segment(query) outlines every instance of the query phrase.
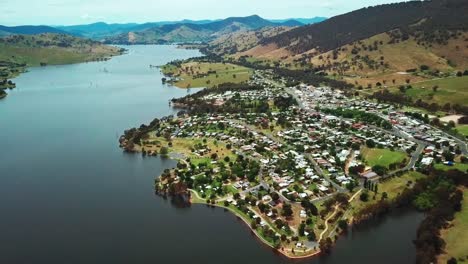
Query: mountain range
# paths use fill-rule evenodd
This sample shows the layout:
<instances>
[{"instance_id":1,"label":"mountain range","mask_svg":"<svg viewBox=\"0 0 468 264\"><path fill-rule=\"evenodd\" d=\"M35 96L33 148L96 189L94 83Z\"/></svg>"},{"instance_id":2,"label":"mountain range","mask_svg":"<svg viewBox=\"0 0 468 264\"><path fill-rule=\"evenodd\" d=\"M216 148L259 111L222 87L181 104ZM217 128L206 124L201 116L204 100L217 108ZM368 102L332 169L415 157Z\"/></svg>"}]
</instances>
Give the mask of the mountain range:
<instances>
[{"instance_id":1,"label":"mountain range","mask_svg":"<svg viewBox=\"0 0 468 264\"><path fill-rule=\"evenodd\" d=\"M0 25L0 37L3 36L14 35L16 34L29 35L45 33L66 34L66 32L56 28L48 26L33 26L29 25L19 26L11 26L13 27L4 26Z\"/></svg>"},{"instance_id":2,"label":"mountain range","mask_svg":"<svg viewBox=\"0 0 468 264\"><path fill-rule=\"evenodd\" d=\"M83 25L61 26L54 26L58 29L74 35L100 40L121 34L132 32L138 32L143 31L160 27L170 25L181 25L189 26L192 25L204 25L208 24L219 23L225 20L241 19L243 18L226 18L228 19L205 20L192 20L186 19L178 21L165 21L141 23L142 24L134 23L121 23L109 24L104 22L100 22ZM314 17L312 18L297 18L273 20L262 19L262 21L259 20L260 25L265 25L265 20L268 21L270 26L282 25L293 26L300 26L308 24L320 22L326 19L325 17ZM254 28L258 28L256 25Z\"/></svg>"},{"instance_id":3,"label":"mountain range","mask_svg":"<svg viewBox=\"0 0 468 264\"><path fill-rule=\"evenodd\" d=\"M439 72L465 71L468 65L468 0L441 0L439 1L410 1L364 8L355 11L330 18L320 23L279 30L257 30L253 32L240 32L229 34L211 42L203 50L207 54L228 55L236 59L251 57L250 61L261 63L275 63L287 68L312 68L332 74L343 76L353 83L365 86L387 79L404 82L409 78L419 81L424 79L420 76L400 74L410 70L418 69L422 66L432 69L434 75L439 77Z\"/></svg>"},{"instance_id":4,"label":"mountain range","mask_svg":"<svg viewBox=\"0 0 468 264\"><path fill-rule=\"evenodd\" d=\"M150 25L152 27L144 28L148 25L144 24L120 34L105 38L104 42L111 44L156 44L180 42L206 42L215 39L222 35L242 31L254 30L267 27L278 27L282 26L293 27L303 26L303 24L293 19L283 20L278 22L274 22L260 17L256 15L245 17L233 17L209 22L205 21L202 23L185 22L169 24L155 25Z\"/></svg>"},{"instance_id":5,"label":"mountain range","mask_svg":"<svg viewBox=\"0 0 468 264\"><path fill-rule=\"evenodd\" d=\"M106 40L107 43L160 43L186 41L204 41L211 38L210 35L216 36L228 32L228 33L240 30L255 29L266 27L284 26L293 27L316 23L326 20L325 17L302 18L280 19L264 19L255 15L246 17L233 17L225 19L207 20L192 20L186 19L178 21L164 21L141 23L111 23L99 22L88 24L64 26L17 26L9 27L0 25L0 36L16 34L24 34L28 35L46 33L69 34L101 41ZM136 37L133 42L131 36Z\"/></svg>"}]
</instances>

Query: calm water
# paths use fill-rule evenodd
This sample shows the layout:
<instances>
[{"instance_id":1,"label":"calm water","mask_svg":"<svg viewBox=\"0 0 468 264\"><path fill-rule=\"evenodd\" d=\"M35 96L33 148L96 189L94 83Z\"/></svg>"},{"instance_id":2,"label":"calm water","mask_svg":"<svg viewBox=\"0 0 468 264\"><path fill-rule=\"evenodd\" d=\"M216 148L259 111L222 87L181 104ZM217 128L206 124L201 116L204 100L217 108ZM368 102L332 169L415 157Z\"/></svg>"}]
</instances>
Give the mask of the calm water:
<instances>
[{"instance_id":1,"label":"calm water","mask_svg":"<svg viewBox=\"0 0 468 264\"><path fill-rule=\"evenodd\" d=\"M149 64L159 65L174 59L180 59L200 55L197 51L181 50L171 46L132 46L129 53L106 62L34 68L16 79L17 87L6 99L0 102L0 136L2 140L0 155L0 263L17 264L42 263L46 264L83 263L289 263L285 259L264 248L234 216L221 210L198 206L183 209L177 208L170 202L154 195L152 187L153 179L164 169L175 165L174 161L124 154L118 147L118 136L126 129L174 112L168 105L168 99L184 95L188 92L161 85L161 76L157 69L148 68ZM414 258L414 249L411 243L422 215L409 213L402 215L394 215L376 227L358 231L340 240L333 254L327 258L318 258L299 262L304 263L412 263Z\"/></svg>"}]
</instances>

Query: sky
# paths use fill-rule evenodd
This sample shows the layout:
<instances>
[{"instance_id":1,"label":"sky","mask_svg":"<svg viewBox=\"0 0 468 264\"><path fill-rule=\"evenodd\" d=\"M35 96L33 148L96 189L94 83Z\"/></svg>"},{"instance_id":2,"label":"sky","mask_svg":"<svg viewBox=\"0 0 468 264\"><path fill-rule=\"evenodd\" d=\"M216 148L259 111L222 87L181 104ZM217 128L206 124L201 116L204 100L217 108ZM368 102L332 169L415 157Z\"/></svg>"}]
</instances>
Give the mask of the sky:
<instances>
[{"instance_id":1,"label":"sky","mask_svg":"<svg viewBox=\"0 0 468 264\"><path fill-rule=\"evenodd\" d=\"M18 25L62 25L85 24L101 21L111 23L170 21L186 19L218 19L233 16L246 16L256 14L268 19L301 18L308 18L317 16L330 17L368 6L401 1L402 0L163 0L36 0L0 0L0 24L9 26Z\"/></svg>"}]
</instances>

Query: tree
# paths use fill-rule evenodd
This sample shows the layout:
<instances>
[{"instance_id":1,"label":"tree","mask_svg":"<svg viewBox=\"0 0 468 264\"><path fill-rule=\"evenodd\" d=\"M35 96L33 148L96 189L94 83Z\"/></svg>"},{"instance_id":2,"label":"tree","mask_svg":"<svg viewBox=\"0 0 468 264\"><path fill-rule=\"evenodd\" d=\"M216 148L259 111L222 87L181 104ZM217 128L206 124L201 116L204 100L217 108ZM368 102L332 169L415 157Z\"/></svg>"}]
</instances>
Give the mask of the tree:
<instances>
[{"instance_id":1,"label":"tree","mask_svg":"<svg viewBox=\"0 0 468 264\"><path fill-rule=\"evenodd\" d=\"M290 204L283 204L282 213L283 216L288 217L292 216L293 213L292 208Z\"/></svg>"},{"instance_id":2,"label":"tree","mask_svg":"<svg viewBox=\"0 0 468 264\"><path fill-rule=\"evenodd\" d=\"M367 202L369 197L369 195L367 191L365 191L361 193L360 196L360 200L364 202Z\"/></svg>"},{"instance_id":3,"label":"tree","mask_svg":"<svg viewBox=\"0 0 468 264\"><path fill-rule=\"evenodd\" d=\"M425 65L421 65L420 68L421 71L424 71L429 70L429 66Z\"/></svg>"},{"instance_id":4,"label":"tree","mask_svg":"<svg viewBox=\"0 0 468 264\"><path fill-rule=\"evenodd\" d=\"M384 200L388 198L388 196L387 192L383 192L382 195L382 200Z\"/></svg>"},{"instance_id":5,"label":"tree","mask_svg":"<svg viewBox=\"0 0 468 264\"><path fill-rule=\"evenodd\" d=\"M376 144L375 143L372 139L368 139L367 141L366 139L366 143L367 147L371 148L375 148Z\"/></svg>"},{"instance_id":6,"label":"tree","mask_svg":"<svg viewBox=\"0 0 468 264\"><path fill-rule=\"evenodd\" d=\"M276 192L274 192L271 194L272 200L276 201L279 200L279 194Z\"/></svg>"},{"instance_id":7,"label":"tree","mask_svg":"<svg viewBox=\"0 0 468 264\"><path fill-rule=\"evenodd\" d=\"M333 242L332 241L330 237L325 238L327 239L322 239L319 244L320 249L323 254L329 254L331 250Z\"/></svg>"},{"instance_id":8,"label":"tree","mask_svg":"<svg viewBox=\"0 0 468 264\"><path fill-rule=\"evenodd\" d=\"M300 236L304 236L305 228L305 223L303 222L299 225L298 232Z\"/></svg>"},{"instance_id":9,"label":"tree","mask_svg":"<svg viewBox=\"0 0 468 264\"><path fill-rule=\"evenodd\" d=\"M161 155L166 156L168 155L169 151L167 147L161 147L160 152Z\"/></svg>"},{"instance_id":10,"label":"tree","mask_svg":"<svg viewBox=\"0 0 468 264\"><path fill-rule=\"evenodd\" d=\"M456 259L454 257L450 258L447 262L447 264L457 264L458 263Z\"/></svg>"},{"instance_id":11,"label":"tree","mask_svg":"<svg viewBox=\"0 0 468 264\"><path fill-rule=\"evenodd\" d=\"M356 186L356 185L354 181L350 181L347 185L346 183L346 188L351 192L353 191Z\"/></svg>"},{"instance_id":12,"label":"tree","mask_svg":"<svg viewBox=\"0 0 468 264\"><path fill-rule=\"evenodd\" d=\"M379 165L376 165L372 167L372 170L377 174L381 176L382 176L387 172L387 168L383 166Z\"/></svg>"},{"instance_id":13,"label":"tree","mask_svg":"<svg viewBox=\"0 0 468 264\"><path fill-rule=\"evenodd\" d=\"M346 220L342 219L338 221L338 224L339 228L343 230L347 230L348 224Z\"/></svg>"},{"instance_id":14,"label":"tree","mask_svg":"<svg viewBox=\"0 0 468 264\"><path fill-rule=\"evenodd\" d=\"M454 159L454 154L448 151L444 151L443 154L444 159L447 161L453 161Z\"/></svg>"},{"instance_id":15,"label":"tree","mask_svg":"<svg viewBox=\"0 0 468 264\"><path fill-rule=\"evenodd\" d=\"M307 239L310 241L315 241L316 239L316 234L312 231L314 230L309 230L308 232Z\"/></svg>"}]
</instances>

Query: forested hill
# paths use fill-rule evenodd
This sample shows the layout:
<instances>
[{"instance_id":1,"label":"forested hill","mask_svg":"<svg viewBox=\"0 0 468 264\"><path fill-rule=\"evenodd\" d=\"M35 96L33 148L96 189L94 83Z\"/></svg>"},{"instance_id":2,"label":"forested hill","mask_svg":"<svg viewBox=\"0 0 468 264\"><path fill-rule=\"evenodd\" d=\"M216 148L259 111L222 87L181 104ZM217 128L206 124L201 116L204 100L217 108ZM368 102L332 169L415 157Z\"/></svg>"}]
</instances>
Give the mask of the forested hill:
<instances>
[{"instance_id":1,"label":"forested hill","mask_svg":"<svg viewBox=\"0 0 468 264\"><path fill-rule=\"evenodd\" d=\"M0 36L5 35L22 34L27 35L31 35L45 33L52 33L61 34L66 33L63 31L52 27L46 26L27 26L29 25L21 26L12 26L12 27L0 25Z\"/></svg>"},{"instance_id":2,"label":"forested hill","mask_svg":"<svg viewBox=\"0 0 468 264\"><path fill-rule=\"evenodd\" d=\"M59 34L46 33L34 35L12 35L0 38L0 64L16 63L27 66L35 66L51 64L66 64L106 59L112 56L120 54L123 52L120 48L104 45L100 42L79 38L64 34Z\"/></svg>"},{"instance_id":3,"label":"forested hill","mask_svg":"<svg viewBox=\"0 0 468 264\"><path fill-rule=\"evenodd\" d=\"M411 36L416 36L425 41L439 41L443 36L445 31L457 29L468 30L468 0L439 0L435 1L416 1L381 5L361 9L342 15L334 17L320 23L297 28L261 41L261 45L276 44L279 48L283 47L296 55L314 49L320 52L328 51L350 43L371 37L375 35L393 30L399 29L403 40Z\"/></svg>"},{"instance_id":4,"label":"forested hill","mask_svg":"<svg viewBox=\"0 0 468 264\"><path fill-rule=\"evenodd\" d=\"M268 27L285 26L296 26L303 25L299 22L291 20L280 22L272 22L256 15L244 17L232 17L225 19L202 24L196 23L180 23L157 26L141 31L133 31L106 38L104 43L121 44L147 44L162 43L185 42L203 42L212 40L219 36L235 32L258 29Z\"/></svg>"}]
</instances>

